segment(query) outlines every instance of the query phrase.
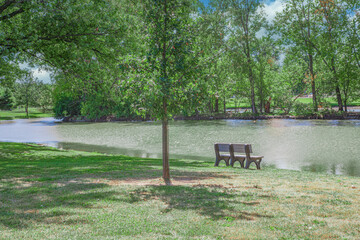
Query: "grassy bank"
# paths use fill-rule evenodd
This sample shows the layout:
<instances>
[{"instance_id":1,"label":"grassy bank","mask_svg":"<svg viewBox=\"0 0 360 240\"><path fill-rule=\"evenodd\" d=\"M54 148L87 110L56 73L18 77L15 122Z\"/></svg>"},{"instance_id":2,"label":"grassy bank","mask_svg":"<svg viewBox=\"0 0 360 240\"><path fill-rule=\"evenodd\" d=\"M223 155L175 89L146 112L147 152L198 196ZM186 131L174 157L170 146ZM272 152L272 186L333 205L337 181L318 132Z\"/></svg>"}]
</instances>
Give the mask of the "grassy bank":
<instances>
[{"instance_id":1,"label":"grassy bank","mask_svg":"<svg viewBox=\"0 0 360 240\"><path fill-rule=\"evenodd\" d=\"M324 99L331 107L337 107L338 105L336 98L328 97ZM313 101L311 97L307 98L298 98L297 97L296 102L307 104L309 104L309 105L313 103L312 101ZM233 108L235 108L235 100L232 98L228 99L227 98L226 106L228 109ZM239 108L251 108L251 104L247 102L237 102L236 107ZM356 106L360 106L360 99L356 100L349 103L348 104L349 107Z\"/></svg>"},{"instance_id":2,"label":"grassy bank","mask_svg":"<svg viewBox=\"0 0 360 240\"><path fill-rule=\"evenodd\" d=\"M12 143L0 143L0 239L360 239L360 218L359 214L360 198L360 178L265 168L258 170L224 167L214 168L212 163L193 160L170 160L173 186L165 186L160 177L162 164L160 159L145 159L122 156L110 156L99 154L60 150L41 146Z\"/></svg>"},{"instance_id":3,"label":"grassy bank","mask_svg":"<svg viewBox=\"0 0 360 240\"><path fill-rule=\"evenodd\" d=\"M337 100L338 99L329 97L324 99L331 107L337 107L338 105ZM306 104L312 104L313 102L312 98L299 98L295 100L298 102L300 102ZM353 101L349 103L348 104L349 107L354 106L360 106L360 98L359 100Z\"/></svg>"},{"instance_id":4,"label":"grassy bank","mask_svg":"<svg viewBox=\"0 0 360 240\"><path fill-rule=\"evenodd\" d=\"M8 111L0 110L0 120L8 120L19 119L23 119L27 118L26 115L25 110L23 109L15 109L11 111ZM34 108L29 108L29 118L38 118L49 117L53 117L53 113L51 112L44 113L39 110L40 109Z\"/></svg>"}]
</instances>

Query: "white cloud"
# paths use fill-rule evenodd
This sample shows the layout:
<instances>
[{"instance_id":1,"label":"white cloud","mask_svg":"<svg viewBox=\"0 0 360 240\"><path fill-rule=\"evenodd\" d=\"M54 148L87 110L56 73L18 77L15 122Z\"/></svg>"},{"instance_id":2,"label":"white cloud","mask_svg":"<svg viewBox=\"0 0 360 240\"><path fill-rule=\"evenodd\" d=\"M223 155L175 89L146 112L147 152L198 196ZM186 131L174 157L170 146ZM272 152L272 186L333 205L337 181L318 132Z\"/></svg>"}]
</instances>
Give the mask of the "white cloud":
<instances>
[{"instance_id":1,"label":"white cloud","mask_svg":"<svg viewBox=\"0 0 360 240\"><path fill-rule=\"evenodd\" d=\"M263 10L267 16L268 21L273 21L275 17L277 12L282 12L284 8L284 4L283 4L282 0L276 0L274 1L265 3L264 6Z\"/></svg>"},{"instance_id":2,"label":"white cloud","mask_svg":"<svg viewBox=\"0 0 360 240\"><path fill-rule=\"evenodd\" d=\"M42 70L38 68L33 68L28 65L28 63L20 63L19 66L22 70L23 69L31 70L33 74L34 79L35 78L37 78L42 81L46 83L50 83L50 72L43 70Z\"/></svg>"},{"instance_id":3,"label":"white cloud","mask_svg":"<svg viewBox=\"0 0 360 240\"><path fill-rule=\"evenodd\" d=\"M283 0L269 0L264 3L264 7L260 9L259 7L258 12L259 13L261 12L265 13L266 18L269 23L273 23L272 22L275 18L275 17L278 12L282 12L284 8ZM260 31L256 33L256 37L259 38L260 38L266 34L266 30L264 29L260 29Z\"/></svg>"},{"instance_id":4,"label":"white cloud","mask_svg":"<svg viewBox=\"0 0 360 240\"><path fill-rule=\"evenodd\" d=\"M34 69L33 71L33 75L36 79L37 78L42 81L48 83L50 82L50 73L46 71L38 69Z\"/></svg>"}]
</instances>

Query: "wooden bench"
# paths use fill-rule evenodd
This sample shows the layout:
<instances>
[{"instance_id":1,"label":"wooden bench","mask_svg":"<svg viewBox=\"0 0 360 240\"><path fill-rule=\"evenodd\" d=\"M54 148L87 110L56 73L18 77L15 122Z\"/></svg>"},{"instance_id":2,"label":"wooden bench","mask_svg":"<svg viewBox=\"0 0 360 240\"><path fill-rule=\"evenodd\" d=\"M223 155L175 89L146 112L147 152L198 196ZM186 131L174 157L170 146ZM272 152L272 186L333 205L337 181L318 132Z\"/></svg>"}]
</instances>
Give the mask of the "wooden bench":
<instances>
[{"instance_id":1,"label":"wooden bench","mask_svg":"<svg viewBox=\"0 0 360 240\"><path fill-rule=\"evenodd\" d=\"M250 165L253 161L256 165L257 169L260 169L260 164L263 157L264 156L251 156L250 153L252 153L252 149L251 144L231 144L230 146L230 150L231 160L230 164L233 168L234 163L237 161L239 161L242 167L244 168L244 162L246 159L246 164L245 169L249 168ZM240 155L235 153L245 153L245 155L243 154Z\"/></svg>"},{"instance_id":2,"label":"wooden bench","mask_svg":"<svg viewBox=\"0 0 360 240\"><path fill-rule=\"evenodd\" d=\"M229 167L229 161L231 157L230 150L230 144L220 143L215 143L214 148L215 146L215 152L216 158L215 165L213 166L218 166L220 161L223 160L225 161L227 167L228 165Z\"/></svg>"}]
</instances>

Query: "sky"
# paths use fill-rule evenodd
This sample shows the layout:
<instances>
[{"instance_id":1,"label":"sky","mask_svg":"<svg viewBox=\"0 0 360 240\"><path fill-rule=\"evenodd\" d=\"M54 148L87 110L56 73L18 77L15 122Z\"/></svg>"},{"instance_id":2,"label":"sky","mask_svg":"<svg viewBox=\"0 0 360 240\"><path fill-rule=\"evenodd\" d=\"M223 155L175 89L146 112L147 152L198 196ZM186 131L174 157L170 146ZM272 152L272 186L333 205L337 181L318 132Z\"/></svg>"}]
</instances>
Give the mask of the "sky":
<instances>
[{"instance_id":1,"label":"sky","mask_svg":"<svg viewBox=\"0 0 360 240\"><path fill-rule=\"evenodd\" d=\"M35 68L30 67L28 64L24 63L19 65L21 69L27 69L32 71L34 79L35 78L37 78L42 81L46 83L50 83L51 81L50 76L50 72L45 71L35 67Z\"/></svg>"},{"instance_id":2,"label":"sky","mask_svg":"<svg viewBox=\"0 0 360 240\"><path fill-rule=\"evenodd\" d=\"M268 17L268 20L271 21L273 20L276 14L276 12L282 11L283 7L282 6L282 0L265 0L264 6L264 11ZM32 68L33 72L33 76L44 82L50 83L50 73L46 71L37 69L38 68ZM208 5L210 0L199 0L202 2L207 6ZM25 64L20 67L24 68L28 68L30 67Z\"/></svg>"}]
</instances>

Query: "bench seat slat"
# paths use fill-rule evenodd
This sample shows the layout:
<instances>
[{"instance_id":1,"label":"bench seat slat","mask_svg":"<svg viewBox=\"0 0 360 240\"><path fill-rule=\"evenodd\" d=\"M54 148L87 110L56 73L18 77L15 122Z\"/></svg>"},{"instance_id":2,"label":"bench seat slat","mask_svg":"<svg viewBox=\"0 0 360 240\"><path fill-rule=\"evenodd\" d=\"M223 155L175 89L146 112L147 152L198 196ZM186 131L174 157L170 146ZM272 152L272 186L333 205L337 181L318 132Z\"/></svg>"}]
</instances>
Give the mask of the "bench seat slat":
<instances>
[{"instance_id":1,"label":"bench seat slat","mask_svg":"<svg viewBox=\"0 0 360 240\"><path fill-rule=\"evenodd\" d=\"M229 154L220 154L220 156L228 157L232 156Z\"/></svg>"}]
</instances>

